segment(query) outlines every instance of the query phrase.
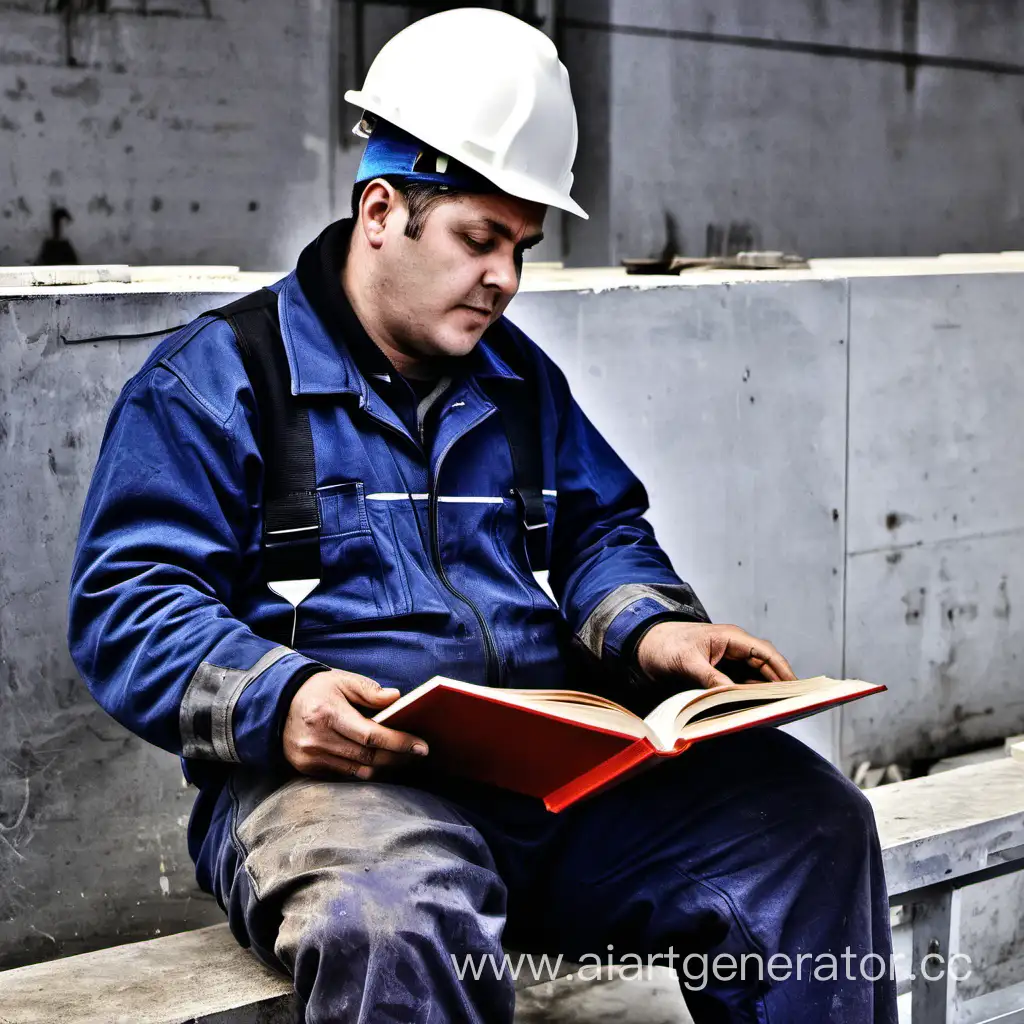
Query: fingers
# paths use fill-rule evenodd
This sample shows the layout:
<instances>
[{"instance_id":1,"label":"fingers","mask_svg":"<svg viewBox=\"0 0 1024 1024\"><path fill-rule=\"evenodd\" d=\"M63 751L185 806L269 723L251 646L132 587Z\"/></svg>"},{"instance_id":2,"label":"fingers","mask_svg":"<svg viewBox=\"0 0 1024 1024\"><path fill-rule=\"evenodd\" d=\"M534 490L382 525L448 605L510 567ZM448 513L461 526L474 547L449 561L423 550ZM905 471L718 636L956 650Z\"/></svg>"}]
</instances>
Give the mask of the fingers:
<instances>
[{"instance_id":1,"label":"fingers","mask_svg":"<svg viewBox=\"0 0 1024 1024\"><path fill-rule=\"evenodd\" d=\"M418 737L380 724L367 717L376 708L386 707L399 697L398 689L381 687L375 681L359 675L338 670L314 674L299 689L293 698L282 735L283 752L287 761L303 774L325 773L333 777L344 776L367 779L379 771L399 766L415 755L424 756L429 752L427 744Z\"/></svg>"},{"instance_id":2,"label":"fingers","mask_svg":"<svg viewBox=\"0 0 1024 1024\"><path fill-rule=\"evenodd\" d=\"M781 665L782 671L780 674L780 680L789 681L796 681L798 677L793 669L787 659L777 652L778 656L777 662ZM773 666L777 663L773 660Z\"/></svg>"},{"instance_id":3,"label":"fingers","mask_svg":"<svg viewBox=\"0 0 1024 1024\"><path fill-rule=\"evenodd\" d=\"M413 755L412 751L397 752L376 747L361 745L345 739L339 742L330 744L327 752L336 757L352 761L359 765L378 767L398 766L407 763Z\"/></svg>"},{"instance_id":4,"label":"fingers","mask_svg":"<svg viewBox=\"0 0 1024 1024\"><path fill-rule=\"evenodd\" d=\"M353 708L349 707L336 710L331 723L336 734L359 747L366 748L381 752L410 753L421 755L428 753L427 744L420 738L400 730L392 729L368 719Z\"/></svg>"},{"instance_id":5,"label":"fingers","mask_svg":"<svg viewBox=\"0 0 1024 1024\"><path fill-rule=\"evenodd\" d=\"M411 759L427 754L426 744L416 737L371 723L371 730L359 725L368 721L352 708L332 718L330 730L309 736L299 742L297 752L298 762L292 761L304 774L323 774L369 780L381 772L408 764Z\"/></svg>"},{"instance_id":6,"label":"fingers","mask_svg":"<svg viewBox=\"0 0 1024 1024\"><path fill-rule=\"evenodd\" d=\"M726 656L732 659L742 661L765 678L773 682L792 681L797 678L788 662L770 641L755 638L738 627L733 626L729 628Z\"/></svg>"},{"instance_id":7,"label":"fingers","mask_svg":"<svg viewBox=\"0 0 1024 1024\"><path fill-rule=\"evenodd\" d=\"M762 663L761 673L776 681L792 681L797 678L789 663L770 641L758 639L755 643L756 649L754 656Z\"/></svg>"},{"instance_id":8,"label":"fingers","mask_svg":"<svg viewBox=\"0 0 1024 1024\"><path fill-rule=\"evenodd\" d=\"M637 653L637 659L642 671L653 680L683 677L705 687L733 685L742 677L754 674L773 682L793 681L797 678L788 662L769 641L758 639L734 625L701 624L672 622L657 624L647 633Z\"/></svg>"},{"instance_id":9,"label":"fingers","mask_svg":"<svg viewBox=\"0 0 1024 1024\"><path fill-rule=\"evenodd\" d=\"M745 663L753 670L758 672L765 678L773 682L780 682L781 680L779 673L773 665L770 659L770 653L767 651L758 651L756 647L752 645L750 654Z\"/></svg>"},{"instance_id":10,"label":"fingers","mask_svg":"<svg viewBox=\"0 0 1024 1024\"><path fill-rule=\"evenodd\" d=\"M303 773L311 777L334 781L339 778L357 779L366 782L374 777L375 768L350 759L339 757L323 751L310 758L303 769Z\"/></svg>"},{"instance_id":11,"label":"fingers","mask_svg":"<svg viewBox=\"0 0 1024 1024\"><path fill-rule=\"evenodd\" d=\"M368 780L375 778L380 773L406 765L417 756L409 752L401 753L363 746L335 738L324 741L308 740L299 743L291 762L303 774L319 777L328 776L333 778L344 777Z\"/></svg>"},{"instance_id":12,"label":"fingers","mask_svg":"<svg viewBox=\"0 0 1024 1024\"><path fill-rule=\"evenodd\" d=\"M789 663L778 650L767 641L761 641L761 645L767 645L767 652L760 652L758 657L763 659L761 670L762 674L773 681L795 681L797 677ZM764 657L765 653L769 656Z\"/></svg>"},{"instance_id":13,"label":"fingers","mask_svg":"<svg viewBox=\"0 0 1024 1024\"><path fill-rule=\"evenodd\" d=\"M712 666L708 665L704 670L705 680L703 684L705 688L709 688L726 685L727 686L736 686L735 682L729 677Z\"/></svg>"}]
</instances>

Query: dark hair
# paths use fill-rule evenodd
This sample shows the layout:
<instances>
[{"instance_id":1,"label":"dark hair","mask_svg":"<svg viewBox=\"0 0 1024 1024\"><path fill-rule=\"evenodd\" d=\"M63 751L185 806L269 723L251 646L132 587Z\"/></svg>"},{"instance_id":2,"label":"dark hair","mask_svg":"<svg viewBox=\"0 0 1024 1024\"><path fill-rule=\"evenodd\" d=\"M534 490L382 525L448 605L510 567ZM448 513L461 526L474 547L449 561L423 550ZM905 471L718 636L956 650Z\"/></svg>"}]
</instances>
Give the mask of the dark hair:
<instances>
[{"instance_id":1,"label":"dark hair","mask_svg":"<svg viewBox=\"0 0 1024 1024\"><path fill-rule=\"evenodd\" d=\"M400 175L382 175L382 179L387 181L402 195L409 210L409 215L404 234L414 240L421 236L427 218L432 210L442 203L460 198L467 193L463 190L433 182L409 180ZM366 187L370 181L358 183L354 186L352 196L352 210L355 215Z\"/></svg>"}]
</instances>

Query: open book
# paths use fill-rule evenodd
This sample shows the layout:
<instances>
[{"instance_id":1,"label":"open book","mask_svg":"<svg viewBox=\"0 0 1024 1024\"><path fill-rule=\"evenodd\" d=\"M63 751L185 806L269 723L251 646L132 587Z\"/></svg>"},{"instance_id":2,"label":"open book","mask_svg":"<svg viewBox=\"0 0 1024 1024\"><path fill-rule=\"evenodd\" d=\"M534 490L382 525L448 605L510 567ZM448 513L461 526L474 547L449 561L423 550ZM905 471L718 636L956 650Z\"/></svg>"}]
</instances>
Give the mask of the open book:
<instances>
[{"instance_id":1,"label":"open book","mask_svg":"<svg viewBox=\"0 0 1024 1024\"><path fill-rule=\"evenodd\" d=\"M783 724L887 688L856 680L836 680L821 676L792 682L754 682L679 692L664 701L643 719L614 702L593 694L566 690L532 690L491 688L437 676L417 687L374 716L373 720L421 737L430 745L430 760L441 770L541 798L549 810L556 812L658 762L659 758L679 755L695 742L754 726Z\"/></svg>"}]
</instances>

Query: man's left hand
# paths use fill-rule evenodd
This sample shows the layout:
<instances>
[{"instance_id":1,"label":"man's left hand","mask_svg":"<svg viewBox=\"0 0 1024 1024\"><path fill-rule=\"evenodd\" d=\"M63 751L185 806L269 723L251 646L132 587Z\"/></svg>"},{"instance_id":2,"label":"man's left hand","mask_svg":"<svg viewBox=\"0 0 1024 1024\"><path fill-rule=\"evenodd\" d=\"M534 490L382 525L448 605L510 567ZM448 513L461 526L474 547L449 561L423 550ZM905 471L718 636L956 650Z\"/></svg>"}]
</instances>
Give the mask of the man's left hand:
<instances>
[{"instance_id":1,"label":"man's left hand","mask_svg":"<svg viewBox=\"0 0 1024 1024\"><path fill-rule=\"evenodd\" d=\"M718 667L773 681L791 681L797 678L789 664L771 642L754 637L735 625L726 625L672 621L658 623L645 634L637 648L636 656L640 669L653 680L667 682L671 680L694 683L704 688L732 684L736 681Z\"/></svg>"}]
</instances>

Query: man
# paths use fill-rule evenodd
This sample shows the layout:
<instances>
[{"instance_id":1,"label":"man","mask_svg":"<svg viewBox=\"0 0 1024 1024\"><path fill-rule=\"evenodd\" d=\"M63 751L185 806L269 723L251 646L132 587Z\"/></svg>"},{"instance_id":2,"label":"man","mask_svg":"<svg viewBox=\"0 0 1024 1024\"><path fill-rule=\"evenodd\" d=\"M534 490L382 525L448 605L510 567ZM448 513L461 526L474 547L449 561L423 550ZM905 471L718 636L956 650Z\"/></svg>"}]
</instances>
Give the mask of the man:
<instances>
[{"instance_id":1,"label":"man","mask_svg":"<svg viewBox=\"0 0 1024 1024\"><path fill-rule=\"evenodd\" d=\"M435 673L493 686L599 686L639 705L677 689L749 675L790 681L793 670L773 646L733 626L712 625L690 587L677 577L644 519L646 492L577 407L559 370L501 316L517 290L524 251L540 239L548 205L585 215L569 195L577 129L566 73L546 36L498 12L464 9L421 20L385 46L353 101L363 109L367 146L354 191L354 218L329 226L273 291L292 397L307 417L316 478L315 525L269 527L269 451L280 449L229 325L207 315L161 344L115 404L86 504L72 580L69 641L77 666L104 708L139 735L182 756L186 776L200 788L188 832L199 883L225 907L234 936L266 963L291 976L307 1022L511 1021L515 996L507 973L464 969L465 957L501 959L502 945L556 951L573 958L663 954L747 957L744 973L722 969L686 994L697 1021L896 1021L893 986L857 977L815 981L797 954L889 954L888 906L871 811L861 794L830 765L787 734L763 729L702 744L685 756L555 816L532 799L437 774L423 740L371 722L372 714ZM532 415L543 475L540 532L557 606L536 581L519 492L513 434ZM263 582L268 559L301 561L306 530L318 536L311 579Z\"/></svg>"}]
</instances>

